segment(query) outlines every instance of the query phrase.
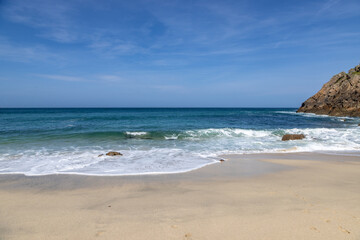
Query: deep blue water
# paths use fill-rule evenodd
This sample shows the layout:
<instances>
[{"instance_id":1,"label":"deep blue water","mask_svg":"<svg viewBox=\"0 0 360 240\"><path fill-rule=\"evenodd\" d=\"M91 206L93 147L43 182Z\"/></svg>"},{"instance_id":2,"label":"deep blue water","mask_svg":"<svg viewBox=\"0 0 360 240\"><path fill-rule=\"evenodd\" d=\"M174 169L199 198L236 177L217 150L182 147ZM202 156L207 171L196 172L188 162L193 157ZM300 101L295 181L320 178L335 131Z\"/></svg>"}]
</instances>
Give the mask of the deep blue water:
<instances>
[{"instance_id":1,"label":"deep blue water","mask_svg":"<svg viewBox=\"0 0 360 240\"><path fill-rule=\"evenodd\" d=\"M30 175L60 173L70 173L112 175L175 172L187 171L217 161L219 154L235 153L302 151L358 151L360 147L360 132L357 126L359 120L355 118L345 118L322 116L311 114L297 114L294 109L207 108L104 108L58 109L0 109L0 173L24 173ZM307 139L299 141L281 142L281 136L286 133L304 133ZM98 157L98 155L111 150L120 151L125 155L119 157Z\"/></svg>"}]
</instances>

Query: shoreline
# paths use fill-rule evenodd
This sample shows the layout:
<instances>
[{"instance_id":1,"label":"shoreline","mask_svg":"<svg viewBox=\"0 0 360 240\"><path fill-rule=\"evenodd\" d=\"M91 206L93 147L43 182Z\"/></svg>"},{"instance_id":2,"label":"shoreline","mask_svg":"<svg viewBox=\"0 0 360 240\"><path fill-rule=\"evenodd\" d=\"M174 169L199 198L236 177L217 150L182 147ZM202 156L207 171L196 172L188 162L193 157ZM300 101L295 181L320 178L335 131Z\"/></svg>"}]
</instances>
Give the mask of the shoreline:
<instances>
[{"instance_id":1,"label":"shoreline","mask_svg":"<svg viewBox=\"0 0 360 240\"><path fill-rule=\"evenodd\" d=\"M217 164L213 164L190 172L174 174L126 176L108 176L50 175L44 176L0 175L0 239L117 239L120 235L122 239L236 239L238 235L245 239L360 239L360 193L358 189L360 182L360 157L305 153L282 153L280 154L254 154L246 156L228 155L230 160Z\"/></svg>"},{"instance_id":2,"label":"shoreline","mask_svg":"<svg viewBox=\"0 0 360 240\"><path fill-rule=\"evenodd\" d=\"M230 155L222 155L221 158L226 156L227 160L223 162L214 162L189 171L169 173L151 174L140 174L118 175L99 175L83 174L65 173L41 175L27 175L20 173L12 173L0 174L0 191L3 185L2 183L6 182L10 179L20 186L24 183L28 181L42 186L51 185L51 183L56 181L57 185L66 184L64 185L73 184L79 186L84 186L93 184L96 185L98 181L103 184L108 182L113 183L120 181L129 182L136 182L147 181L152 182L171 181L175 182L180 181L204 181L219 177L228 179L231 178L242 178L259 176L282 170L288 169L288 167L277 164L259 161L254 158L256 156L260 156L260 154L253 154L244 155L240 154L234 154ZM51 189L57 190L52 185ZM254 156L249 158L243 156ZM32 185L31 187L36 187L36 185ZM278 153L281 155L285 153ZM261 154L262 155L269 155L267 154Z\"/></svg>"},{"instance_id":3,"label":"shoreline","mask_svg":"<svg viewBox=\"0 0 360 240\"><path fill-rule=\"evenodd\" d=\"M133 177L167 175L171 175L184 174L200 170L200 169L208 167L212 165L222 164L222 160L226 162L233 159L255 159L259 160L265 156L275 156L278 158L283 158L280 156L289 154L294 156L299 155L299 156L304 155L323 155L327 156L358 157L360 158L360 151L351 150L337 151L338 150L330 151L294 151L280 150L276 152L263 152L247 153L223 154L217 155L212 162L191 169L172 172L151 172L137 173L115 174L101 174L73 172L62 172L46 174L36 174L30 175L20 172L6 172L0 173L0 177L8 175L12 176L13 175L17 176L30 177L62 176L63 175L75 176L98 177Z\"/></svg>"},{"instance_id":4,"label":"shoreline","mask_svg":"<svg viewBox=\"0 0 360 240\"><path fill-rule=\"evenodd\" d=\"M336 151L338 150L330 151L292 151L292 149L289 151L285 149L283 150L279 150L275 152L258 152L227 154L220 154L213 158L212 162L207 163L197 167L187 170L183 170L171 172L150 172L136 173L114 174L108 174L104 173L98 174L94 173L66 172L62 172L46 174L37 174L29 175L25 173L19 172L4 172L0 173L0 180L2 176L10 175L15 175L27 177L34 177L57 176L66 175L96 177L126 177L147 176L170 175L185 174L191 172L197 171L204 168L214 165L220 164L223 162L220 160L225 160L224 162L235 158L238 159L257 159L256 155L257 156L278 156L290 154L295 156L296 155L312 155L341 156L345 157L347 156L356 157L360 157L360 151L350 150Z\"/></svg>"}]
</instances>

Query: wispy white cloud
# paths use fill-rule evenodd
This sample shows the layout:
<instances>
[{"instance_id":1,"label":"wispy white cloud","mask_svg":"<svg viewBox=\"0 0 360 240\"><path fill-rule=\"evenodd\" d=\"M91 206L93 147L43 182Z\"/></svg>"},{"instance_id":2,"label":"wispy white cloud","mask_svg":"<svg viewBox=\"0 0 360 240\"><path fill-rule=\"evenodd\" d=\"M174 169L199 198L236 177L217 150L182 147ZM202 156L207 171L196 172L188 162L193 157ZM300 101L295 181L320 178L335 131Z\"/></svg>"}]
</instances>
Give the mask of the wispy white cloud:
<instances>
[{"instance_id":1,"label":"wispy white cloud","mask_svg":"<svg viewBox=\"0 0 360 240\"><path fill-rule=\"evenodd\" d=\"M179 85L153 85L155 86L151 86L151 88L163 91L172 91L179 92L183 92L187 89L183 86Z\"/></svg>"},{"instance_id":2,"label":"wispy white cloud","mask_svg":"<svg viewBox=\"0 0 360 240\"><path fill-rule=\"evenodd\" d=\"M62 43L79 43L84 51L88 51L104 58L115 58L123 56L145 55L150 59L148 63L160 66L168 66L173 62L175 67L180 63L173 60L173 56L183 56L189 58L178 61L185 63L191 61L190 57L227 56L237 57L259 52L265 49L280 48L287 46L306 45L317 44L308 37L301 37L311 35L315 25L325 19L336 19L341 13L344 17L353 14L359 14L356 7L360 7L360 3L352 0L330 0L313 3L308 1L302 5L280 11L276 15L247 8L247 3L240 1L231 3L214 1L197 1L190 4L181 4L176 1L172 2L154 1L136 1L136 4L110 1L103 2L91 1L90 3L82 1L59 1L37 0L30 1L12 0L4 7L5 16L11 21L27 25L39 30L38 36ZM94 9L105 11L101 14L114 14L113 9L119 9L120 13L112 16L112 21L109 25L83 24L86 20L81 18L80 12L85 5ZM155 29L160 29L156 37L152 35ZM128 17L118 17L128 12ZM324 35L322 40L326 41L328 37ZM141 14L141 18L136 19L137 14ZM332 31L339 31L334 26ZM117 20L120 24L114 24Z\"/></svg>"},{"instance_id":3,"label":"wispy white cloud","mask_svg":"<svg viewBox=\"0 0 360 240\"><path fill-rule=\"evenodd\" d=\"M113 75L109 74L99 75L79 76L69 75L49 74L32 74L33 76L42 78L43 79L55 80L59 81L70 82L98 82L103 83L107 82L110 83L116 83L120 82L125 83L126 79L118 75Z\"/></svg>"},{"instance_id":4,"label":"wispy white cloud","mask_svg":"<svg viewBox=\"0 0 360 240\"><path fill-rule=\"evenodd\" d=\"M63 1L31 0L33 1L12 0L6 6L5 4L4 13L5 17L14 22L21 23L36 28L42 29L43 31L40 35L59 42L72 42L76 41L78 37L75 31L70 30L75 27L69 16L74 10L70 2Z\"/></svg>"},{"instance_id":5,"label":"wispy white cloud","mask_svg":"<svg viewBox=\"0 0 360 240\"><path fill-rule=\"evenodd\" d=\"M106 57L110 57L112 58L118 56L123 56L137 54L144 54L148 51L144 48L139 46L135 43L127 42L123 42L115 40L100 40L102 41L97 41L93 42L88 46L96 52L96 53Z\"/></svg>"},{"instance_id":6,"label":"wispy white cloud","mask_svg":"<svg viewBox=\"0 0 360 240\"><path fill-rule=\"evenodd\" d=\"M101 81L114 82L124 82L125 80L124 78L117 75L101 75L99 76L98 76L95 78Z\"/></svg>"},{"instance_id":7,"label":"wispy white cloud","mask_svg":"<svg viewBox=\"0 0 360 240\"><path fill-rule=\"evenodd\" d=\"M333 7L342 0L326 0L328 1L324 1L326 2L322 4L320 8L317 12L316 14L318 15L324 12Z\"/></svg>"},{"instance_id":8,"label":"wispy white cloud","mask_svg":"<svg viewBox=\"0 0 360 240\"><path fill-rule=\"evenodd\" d=\"M35 74L35 76L46 79L56 80L60 81L71 82L81 82L88 81L82 77L78 77L65 75L57 75L39 74Z\"/></svg>"},{"instance_id":9,"label":"wispy white cloud","mask_svg":"<svg viewBox=\"0 0 360 240\"><path fill-rule=\"evenodd\" d=\"M26 46L18 44L12 43L5 38L0 36L0 58L9 61L22 62L45 61L52 62L56 61L57 62L61 61L62 57L61 55L52 52L47 48L39 44L35 45L30 45Z\"/></svg>"},{"instance_id":10,"label":"wispy white cloud","mask_svg":"<svg viewBox=\"0 0 360 240\"><path fill-rule=\"evenodd\" d=\"M223 4L206 3L194 3L195 10L191 10L193 6L183 5L180 9L178 4L173 4L158 2L155 4L151 2L140 2L141 7L153 17L146 20L142 26L134 28L131 25L124 31L120 29L108 27L103 28L91 27L85 28L77 23L79 20L74 17L77 12L78 2L65 2L38 0L30 1L13 0L5 9L5 16L12 21L30 26L41 30L38 36L46 38L63 43L81 42L97 53L106 56L117 56L133 54L156 54L160 50L170 53L180 47L184 53L189 53L202 55L209 50L201 47L204 46L215 48L212 54L218 53L223 54L225 52L218 43L234 37L240 37L244 36L252 30L267 23L265 21L260 21L249 16L243 10L240 14L237 10ZM151 21L159 25L164 26L168 29L162 36L152 43L144 45L141 35L150 36L153 25ZM195 11L208 8L209 13L200 15L195 19L192 17L196 16ZM190 19L188 15L189 10L195 13ZM236 53L240 49L235 49L227 53ZM163 7L154 7L159 5ZM97 4L96 7L102 6Z\"/></svg>"}]
</instances>

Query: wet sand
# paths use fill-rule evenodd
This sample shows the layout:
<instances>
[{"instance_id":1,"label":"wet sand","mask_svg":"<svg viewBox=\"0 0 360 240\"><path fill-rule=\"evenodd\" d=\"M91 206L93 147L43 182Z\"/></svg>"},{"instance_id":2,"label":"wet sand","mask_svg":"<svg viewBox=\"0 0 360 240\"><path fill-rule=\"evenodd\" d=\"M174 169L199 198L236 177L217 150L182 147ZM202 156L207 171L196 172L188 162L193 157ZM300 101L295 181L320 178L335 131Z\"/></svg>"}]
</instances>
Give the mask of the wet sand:
<instances>
[{"instance_id":1,"label":"wet sand","mask_svg":"<svg viewBox=\"0 0 360 240\"><path fill-rule=\"evenodd\" d=\"M31 177L20 175L0 175L0 239L194 239L328 239L360 239L360 157L309 153L283 154L261 154L225 156L228 161L199 169L188 173L144 176L103 177L68 175L58 175Z\"/></svg>"}]
</instances>

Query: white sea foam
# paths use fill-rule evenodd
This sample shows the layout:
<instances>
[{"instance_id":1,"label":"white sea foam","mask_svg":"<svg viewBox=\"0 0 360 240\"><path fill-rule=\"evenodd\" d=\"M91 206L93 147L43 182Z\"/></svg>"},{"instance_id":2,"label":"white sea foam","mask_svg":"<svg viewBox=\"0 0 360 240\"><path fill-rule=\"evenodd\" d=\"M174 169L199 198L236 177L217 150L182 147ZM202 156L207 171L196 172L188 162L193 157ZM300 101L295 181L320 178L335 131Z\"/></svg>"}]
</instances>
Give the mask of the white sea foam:
<instances>
[{"instance_id":1,"label":"white sea foam","mask_svg":"<svg viewBox=\"0 0 360 240\"><path fill-rule=\"evenodd\" d=\"M321 114L309 113L300 112L290 111L276 111L275 113L287 114L300 116L305 117L322 118L331 118L338 119L340 121L345 121L349 119L357 119L353 117L342 116L344 117L333 116Z\"/></svg>"},{"instance_id":2,"label":"white sea foam","mask_svg":"<svg viewBox=\"0 0 360 240\"><path fill-rule=\"evenodd\" d=\"M208 128L210 129L194 130L190 130L185 132L189 139L197 139L205 137L239 137L243 136L254 137L263 137L271 135L271 132L267 131L257 130L239 129L225 128L220 129Z\"/></svg>"},{"instance_id":3,"label":"white sea foam","mask_svg":"<svg viewBox=\"0 0 360 240\"><path fill-rule=\"evenodd\" d=\"M167 140L174 140L178 139L179 136L175 134L171 134L173 135L163 137Z\"/></svg>"},{"instance_id":4,"label":"white sea foam","mask_svg":"<svg viewBox=\"0 0 360 240\"><path fill-rule=\"evenodd\" d=\"M35 146L22 152L14 150L0 153L0 173L22 173L28 175L63 174L70 173L96 175L120 175L166 173L184 172L217 162L219 155L228 154L260 153L271 152L313 152L317 151L338 152L348 151L355 155L360 152L360 128L355 126L346 128L315 128L299 129L301 128L259 130L223 128L219 129L212 128L186 131L175 134L170 134L164 138L171 141L159 140L142 142L138 146L135 142L126 146L122 143L98 146L60 147L56 146L40 149ZM306 139L295 141L281 141L281 136L286 133L305 133ZM112 150L120 151L124 156L119 157L97 156ZM148 132L129 132L133 136L144 135Z\"/></svg>"},{"instance_id":5,"label":"white sea foam","mask_svg":"<svg viewBox=\"0 0 360 240\"><path fill-rule=\"evenodd\" d=\"M148 133L146 132L126 132L127 135L138 136L145 135Z\"/></svg>"},{"instance_id":6,"label":"white sea foam","mask_svg":"<svg viewBox=\"0 0 360 240\"><path fill-rule=\"evenodd\" d=\"M179 149L159 149L138 150L134 149L130 150L121 150L123 156L115 157L104 156L98 157L104 151L79 151L69 152L63 151L55 152L41 151L43 152L28 151L20 155L15 159L8 155L2 156L0 173L22 173L28 175L69 174L106 175L123 175L146 174L172 173L189 171L215 162L216 158L203 157L199 154L193 153Z\"/></svg>"}]
</instances>

